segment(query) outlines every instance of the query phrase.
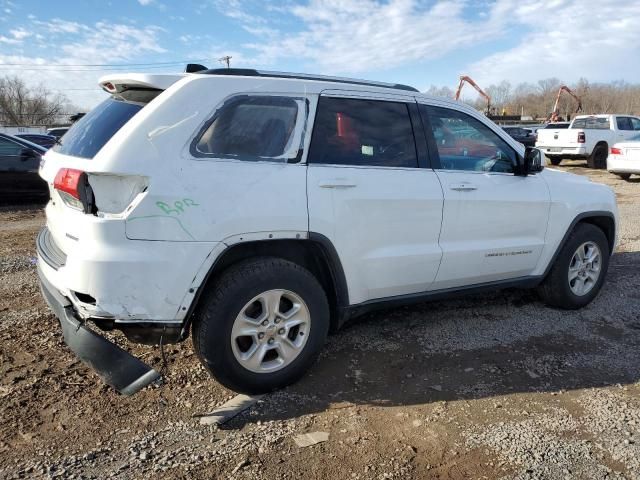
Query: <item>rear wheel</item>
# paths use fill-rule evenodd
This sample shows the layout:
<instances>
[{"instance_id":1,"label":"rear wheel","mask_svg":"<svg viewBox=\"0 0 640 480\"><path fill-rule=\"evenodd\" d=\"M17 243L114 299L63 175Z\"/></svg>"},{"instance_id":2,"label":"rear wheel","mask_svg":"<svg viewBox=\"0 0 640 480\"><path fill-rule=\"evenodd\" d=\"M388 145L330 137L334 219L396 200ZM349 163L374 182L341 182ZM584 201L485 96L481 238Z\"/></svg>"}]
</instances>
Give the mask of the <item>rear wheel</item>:
<instances>
[{"instance_id":1,"label":"rear wheel","mask_svg":"<svg viewBox=\"0 0 640 480\"><path fill-rule=\"evenodd\" d=\"M631 174L629 173L617 173L615 174L623 180L629 180L631 176Z\"/></svg>"},{"instance_id":2,"label":"rear wheel","mask_svg":"<svg viewBox=\"0 0 640 480\"><path fill-rule=\"evenodd\" d=\"M329 309L325 291L310 272L296 264L279 258L266 257L246 261L232 267L221 276L212 291L208 293L194 320L193 340L195 348L203 364L220 383L233 390L250 394L263 393L286 386L298 380L316 360L325 341L329 326Z\"/></svg>"},{"instance_id":3,"label":"rear wheel","mask_svg":"<svg viewBox=\"0 0 640 480\"><path fill-rule=\"evenodd\" d=\"M606 145L601 144L596 146L587 160L587 164L589 168L596 169L602 169L606 168L606 162L608 154L608 149Z\"/></svg>"},{"instance_id":4,"label":"rear wheel","mask_svg":"<svg viewBox=\"0 0 640 480\"><path fill-rule=\"evenodd\" d=\"M556 166L560 164L562 159L561 157L555 156L548 156L549 161L552 165Z\"/></svg>"},{"instance_id":5,"label":"rear wheel","mask_svg":"<svg viewBox=\"0 0 640 480\"><path fill-rule=\"evenodd\" d=\"M609 247L607 239L602 230L593 225L585 223L579 223L574 229L558 255L551 270L539 288L539 292L543 300L549 305L565 309L578 309L590 303L598 293L603 283L608 268L609 258Z\"/></svg>"}]
</instances>

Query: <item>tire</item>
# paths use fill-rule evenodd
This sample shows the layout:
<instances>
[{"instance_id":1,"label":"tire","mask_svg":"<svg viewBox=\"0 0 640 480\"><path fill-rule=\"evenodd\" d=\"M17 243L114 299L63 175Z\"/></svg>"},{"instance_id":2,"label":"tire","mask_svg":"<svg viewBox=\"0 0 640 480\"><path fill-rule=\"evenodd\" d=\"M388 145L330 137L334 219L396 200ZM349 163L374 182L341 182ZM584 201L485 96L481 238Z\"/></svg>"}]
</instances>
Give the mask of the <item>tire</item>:
<instances>
[{"instance_id":1,"label":"tire","mask_svg":"<svg viewBox=\"0 0 640 480\"><path fill-rule=\"evenodd\" d=\"M193 326L193 339L194 347L201 361L215 379L225 386L235 391L250 394L266 393L289 385L300 379L316 360L325 342L329 328L329 307L326 295L321 285L309 271L296 264L283 259L271 257L261 257L242 262L231 267L223 273L203 299L196 311ZM272 315L265 304L277 304L282 317ZM292 313L296 307L300 310L285 320L283 315ZM240 330L250 327L253 335L240 335L247 330ZM294 323L306 322L297 327L288 327ZM294 353L288 356L281 355L280 351ZM261 349L267 352L261 361ZM261 324L263 316L268 326ZM244 313L244 321L240 317L240 313Z\"/></svg>"},{"instance_id":2,"label":"tire","mask_svg":"<svg viewBox=\"0 0 640 480\"><path fill-rule=\"evenodd\" d=\"M548 156L549 161L552 165L556 166L561 164L562 158L557 156Z\"/></svg>"},{"instance_id":3,"label":"tire","mask_svg":"<svg viewBox=\"0 0 640 480\"><path fill-rule=\"evenodd\" d=\"M598 144L594 149L589 157L588 156L587 163L588 167L594 169L602 169L606 168L606 162L608 154L608 149L606 145Z\"/></svg>"},{"instance_id":4,"label":"tire","mask_svg":"<svg viewBox=\"0 0 640 480\"><path fill-rule=\"evenodd\" d=\"M629 180L631 176L631 174L629 173L618 173L614 174L616 175L622 179L623 180Z\"/></svg>"},{"instance_id":5,"label":"tire","mask_svg":"<svg viewBox=\"0 0 640 480\"><path fill-rule=\"evenodd\" d=\"M602 230L593 225L585 223L578 223L561 249L549 273L538 289L540 296L547 305L570 310L584 307L596 297L604 281L607 272L609 261L609 245L606 237ZM573 288L578 288L575 284L580 282L580 278L570 281L570 267L573 267L573 275L576 271L576 267L573 261L578 249L588 244L595 244L599 250L599 270L596 280L582 280L584 285L591 287L582 294L576 294ZM592 273L589 269L585 268L587 274Z\"/></svg>"}]
</instances>

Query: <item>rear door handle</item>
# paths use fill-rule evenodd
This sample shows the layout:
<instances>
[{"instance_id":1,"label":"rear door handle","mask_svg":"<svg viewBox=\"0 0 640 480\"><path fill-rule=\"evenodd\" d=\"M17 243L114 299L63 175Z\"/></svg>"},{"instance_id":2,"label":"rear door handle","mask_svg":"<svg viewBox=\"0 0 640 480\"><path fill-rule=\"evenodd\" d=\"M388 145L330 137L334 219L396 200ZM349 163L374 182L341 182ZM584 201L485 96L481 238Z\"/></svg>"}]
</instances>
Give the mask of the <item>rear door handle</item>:
<instances>
[{"instance_id":1,"label":"rear door handle","mask_svg":"<svg viewBox=\"0 0 640 480\"><path fill-rule=\"evenodd\" d=\"M472 191L477 190L477 186L469 183L459 183L457 184L452 184L448 187L452 190L459 191Z\"/></svg>"},{"instance_id":2,"label":"rear door handle","mask_svg":"<svg viewBox=\"0 0 640 480\"><path fill-rule=\"evenodd\" d=\"M335 188L339 189L344 188L351 188L356 187L356 184L351 181L344 179L329 179L331 180L322 181L318 184L322 188Z\"/></svg>"}]
</instances>

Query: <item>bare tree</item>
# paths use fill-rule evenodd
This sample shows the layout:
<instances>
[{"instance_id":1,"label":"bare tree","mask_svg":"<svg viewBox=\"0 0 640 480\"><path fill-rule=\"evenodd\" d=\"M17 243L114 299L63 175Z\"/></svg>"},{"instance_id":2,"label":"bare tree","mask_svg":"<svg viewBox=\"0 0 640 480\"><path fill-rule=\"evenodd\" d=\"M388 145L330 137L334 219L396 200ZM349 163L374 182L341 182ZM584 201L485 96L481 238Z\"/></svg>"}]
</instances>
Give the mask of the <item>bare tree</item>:
<instances>
[{"instance_id":1,"label":"bare tree","mask_svg":"<svg viewBox=\"0 0 640 480\"><path fill-rule=\"evenodd\" d=\"M13 76L0 77L0 124L21 126L34 125L52 125L64 111L64 106L67 100L62 94L54 94L42 86L30 88L20 78Z\"/></svg>"},{"instance_id":2,"label":"bare tree","mask_svg":"<svg viewBox=\"0 0 640 480\"><path fill-rule=\"evenodd\" d=\"M492 98L492 103L497 109L499 113L505 110L510 114L523 114L539 120L547 118L552 111L558 91L563 82L557 78L547 78L539 81L535 84L527 83L521 83L512 88L508 81L503 81L498 84L491 85L485 89ZM582 101L582 114L613 113L640 115L640 84L630 84L623 81L617 81L609 83L590 83L586 78L581 78L574 84L567 84ZM559 102L559 111L561 116L568 119L574 117L577 106L575 99L568 95L562 95ZM446 87L431 86L427 93L438 96L452 96L451 90ZM466 101L480 111L484 111L486 104L482 98Z\"/></svg>"}]
</instances>

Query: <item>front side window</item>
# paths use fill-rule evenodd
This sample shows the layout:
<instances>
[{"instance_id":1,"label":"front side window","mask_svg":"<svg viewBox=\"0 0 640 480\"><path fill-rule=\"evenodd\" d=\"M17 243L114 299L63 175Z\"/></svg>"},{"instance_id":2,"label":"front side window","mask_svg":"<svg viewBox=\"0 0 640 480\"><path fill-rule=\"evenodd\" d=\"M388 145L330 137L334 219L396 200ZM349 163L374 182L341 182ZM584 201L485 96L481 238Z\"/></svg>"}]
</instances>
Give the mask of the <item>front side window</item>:
<instances>
[{"instance_id":1,"label":"front side window","mask_svg":"<svg viewBox=\"0 0 640 480\"><path fill-rule=\"evenodd\" d=\"M194 156L236 159L249 161L277 159L288 161L299 161L307 113L307 105L305 99L277 96L259 96L239 95L225 102L205 125L192 145L191 151Z\"/></svg>"},{"instance_id":2,"label":"front side window","mask_svg":"<svg viewBox=\"0 0 640 480\"><path fill-rule=\"evenodd\" d=\"M628 117L617 117L617 125L619 130L629 131L633 130L633 125L632 127L631 119Z\"/></svg>"},{"instance_id":3,"label":"front side window","mask_svg":"<svg viewBox=\"0 0 640 480\"><path fill-rule=\"evenodd\" d=\"M385 167L405 167L418 168L418 163L416 149L408 107L405 103L375 100L321 97L319 101L308 159L308 163L362 166Z\"/></svg>"},{"instance_id":4,"label":"front side window","mask_svg":"<svg viewBox=\"0 0 640 480\"><path fill-rule=\"evenodd\" d=\"M18 157L21 153L24 147L23 147L17 143L11 141L0 137L0 156L5 157Z\"/></svg>"},{"instance_id":5,"label":"front side window","mask_svg":"<svg viewBox=\"0 0 640 480\"><path fill-rule=\"evenodd\" d=\"M517 160L515 151L507 143L488 127L475 118L456 110L438 107L428 107L420 105L423 115L428 115L436 145L442 169L453 170L513 173Z\"/></svg>"}]
</instances>

